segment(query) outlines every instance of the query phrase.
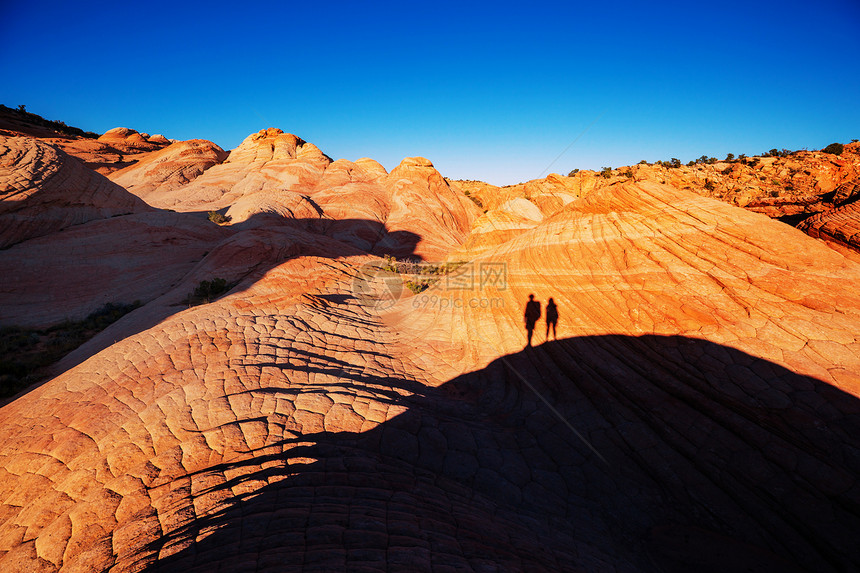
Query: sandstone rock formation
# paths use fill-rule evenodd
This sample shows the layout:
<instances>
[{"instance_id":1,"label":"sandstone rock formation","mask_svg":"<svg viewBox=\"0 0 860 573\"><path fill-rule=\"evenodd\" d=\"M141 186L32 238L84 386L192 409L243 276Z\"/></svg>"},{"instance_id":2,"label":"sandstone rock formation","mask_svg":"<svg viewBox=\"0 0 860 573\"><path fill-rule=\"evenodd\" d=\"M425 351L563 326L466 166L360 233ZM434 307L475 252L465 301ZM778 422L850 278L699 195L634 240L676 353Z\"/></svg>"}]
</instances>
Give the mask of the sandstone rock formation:
<instances>
[{"instance_id":1,"label":"sandstone rock formation","mask_svg":"<svg viewBox=\"0 0 860 573\"><path fill-rule=\"evenodd\" d=\"M503 570L712 571L840 571L860 568L856 547L860 501L858 442L860 431L860 265L794 228L726 203L649 181L590 187L592 177L553 178L491 207L461 247L480 210L422 158L409 158L389 173L373 161L333 161L297 137L271 130L249 137L230 157L179 188L157 191L172 179L141 167L136 185L150 185L153 204L189 211L230 208L236 223L215 227L199 213L141 213L71 229L84 245L163 217L156 241L168 257L168 227L201 233L178 247L196 267L179 269L149 294L164 293L93 339L61 374L0 410L0 569L63 571ZM393 232L412 233L414 252L440 260L460 249L470 259L417 296L396 286L399 276L373 271L382 261L368 252L403 247ZM523 305L530 292L560 308L559 339L524 351ZM228 296L198 307L171 306L200 279L222 271L240 282ZM148 254L128 263L126 274L144 267L140 282L159 274ZM44 238L18 244L15 261L35 257ZM103 256L103 251L79 251L79 264Z\"/></svg>"},{"instance_id":2,"label":"sandstone rock formation","mask_svg":"<svg viewBox=\"0 0 860 573\"><path fill-rule=\"evenodd\" d=\"M230 152L227 159L186 186L170 189L151 197L151 203L157 207L186 211L197 210L217 210L228 207L235 201L247 195L278 190L287 190L295 186L309 186L319 180L325 168L331 161L314 146L291 134L286 134L278 129L271 128L248 136L238 148ZM140 185L151 185L151 174L139 175ZM195 148L196 153L203 151Z\"/></svg>"},{"instance_id":3,"label":"sandstone rock formation","mask_svg":"<svg viewBox=\"0 0 860 573\"><path fill-rule=\"evenodd\" d=\"M144 212L125 216L95 220L68 228L63 232L28 240L0 252L0 274L5 277L4 288L0 290L0 308L4 309L0 326L23 326L33 328L44 328L69 320L80 320L107 303L147 303L172 290L199 265L205 264L206 257L232 234L228 230L220 228L202 217L160 212ZM173 303L178 305L195 287L186 285L184 291L175 293ZM230 274L225 268L220 275L200 276L195 284L205 280ZM256 266L257 261L246 260L245 271Z\"/></svg>"},{"instance_id":4,"label":"sandstone rock formation","mask_svg":"<svg viewBox=\"0 0 860 573\"><path fill-rule=\"evenodd\" d=\"M140 133L133 129L122 127L117 127L109 130L99 137L99 141L120 141L132 145L138 143L143 143L147 140Z\"/></svg>"},{"instance_id":5,"label":"sandstone rock formation","mask_svg":"<svg viewBox=\"0 0 860 573\"><path fill-rule=\"evenodd\" d=\"M860 202L854 202L848 205L815 215L803 221L798 227L811 236L823 239L829 243L846 246L860 253Z\"/></svg>"},{"instance_id":6,"label":"sandstone rock formation","mask_svg":"<svg viewBox=\"0 0 860 573\"><path fill-rule=\"evenodd\" d=\"M588 170L579 171L571 176L551 174L545 178L500 188L477 181L453 181L449 183L477 202L485 211L491 213L513 199L528 199L546 215L551 215L576 198L585 196L605 187L630 181L666 184L704 196L719 199L794 225L820 213L824 214L801 228L811 230L818 220L827 220L830 211L860 200L860 142L845 144L842 155L835 155L818 151L798 151L784 157L759 157L675 167L653 164L642 164L610 170L604 174ZM835 215L831 227L852 217L852 208ZM482 224L473 229L473 234L486 234L488 225ZM461 257L479 253L470 248L457 254ZM849 227L836 233L842 235L853 233L849 222ZM474 236L467 243L471 245L484 240ZM835 237L833 228L823 235ZM499 231L509 225L500 222ZM510 214L500 214L504 220Z\"/></svg>"},{"instance_id":7,"label":"sandstone rock formation","mask_svg":"<svg viewBox=\"0 0 860 573\"><path fill-rule=\"evenodd\" d=\"M151 200L158 205L160 196L176 189L192 181L209 168L220 163L227 157L227 153L214 143L204 140L190 140L172 144L158 151L149 154L132 165L112 173L110 179L144 200ZM163 143L169 143L162 135Z\"/></svg>"},{"instance_id":8,"label":"sandstone rock formation","mask_svg":"<svg viewBox=\"0 0 860 573\"><path fill-rule=\"evenodd\" d=\"M438 261L463 241L479 211L472 202L449 186L429 161L423 158L407 158L389 174L377 162L368 159L333 162L314 145L278 129L270 128L251 135L223 161L214 143L199 141L175 144L121 171L111 174L111 178L156 207L180 211L222 211L235 224L244 229L266 227L277 224L292 224L301 229L328 235L365 251L402 257L412 256Z\"/></svg>"},{"instance_id":9,"label":"sandstone rock formation","mask_svg":"<svg viewBox=\"0 0 860 573\"><path fill-rule=\"evenodd\" d=\"M143 212L150 209L144 202L66 154L36 139L25 137L7 137L0 135L0 248L5 248L28 239L45 235L92 220L126 214Z\"/></svg>"},{"instance_id":10,"label":"sandstone rock formation","mask_svg":"<svg viewBox=\"0 0 860 573\"><path fill-rule=\"evenodd\" d=\"M96 139L96 134L67 126L65 123L48 121L35 114L23 113L0 105L0 136L11 137L33 137L83 161L86 165L104 175L127 166L143 154L159 149L171 142L159 134L150 138L130 128L114 128ZM74 133L89 135L85 137Z\"/></svg>"}]
</instances>

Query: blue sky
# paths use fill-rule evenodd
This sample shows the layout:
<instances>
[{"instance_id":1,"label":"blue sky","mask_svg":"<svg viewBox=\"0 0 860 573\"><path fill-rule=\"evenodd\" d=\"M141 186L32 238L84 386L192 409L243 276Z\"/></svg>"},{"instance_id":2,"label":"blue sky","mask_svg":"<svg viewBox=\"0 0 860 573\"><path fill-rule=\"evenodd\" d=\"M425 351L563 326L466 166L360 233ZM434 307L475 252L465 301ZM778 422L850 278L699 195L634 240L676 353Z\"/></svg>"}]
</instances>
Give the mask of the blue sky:
<instances>
[{"instance_id":1,"label":"blue sky","mask_svg":"<svg viewBox=\"0 0 860 573\"><path fill-rule=\"evenodd\" d=\"M774 148L815 148L860 137L860 1L826 0L819 2L697 2L483 3L455 2L413 3L213 2L194 7L185 2L0 2L0 101L98 133L119 125L180 139L205 138L231 150L249 133L275 126L313 142L334 159L372 157L391 170L404 156L427 156L445 176L509 184L536 178L542 174L679 157L684 162L702 155L753 154Z\"/></svg>"}]
</instances>

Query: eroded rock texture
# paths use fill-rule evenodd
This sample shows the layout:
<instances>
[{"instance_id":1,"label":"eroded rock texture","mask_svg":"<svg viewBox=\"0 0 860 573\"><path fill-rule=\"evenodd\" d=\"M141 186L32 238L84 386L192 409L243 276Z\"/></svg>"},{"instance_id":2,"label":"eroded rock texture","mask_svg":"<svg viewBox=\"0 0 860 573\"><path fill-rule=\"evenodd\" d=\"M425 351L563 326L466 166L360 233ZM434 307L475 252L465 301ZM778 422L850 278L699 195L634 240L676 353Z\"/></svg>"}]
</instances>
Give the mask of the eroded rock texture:
<instances>
[{"instance_id":1,"label":"eroded rock texture","mask_svg":"<svg viewBox=\"0 0 860 573\"><path fill-rule=\"evenodd\" d=\"M799 226L801 230L814 237L820 238L826 241L849 247L860 252L860 202L855 202L848 205L823 213L815 215L803 221Z\"/></svg>"},{"instance_id":2,"label":"eroded rock texture","mask_svg":"<svg viewBox=\"0 0 860 573\"><path fill-rule=\"evenodd\" d=\"M66 154L36 139L25 137L8 137L0 135L0 248L5 248L25 240L54 233L67 227L106 217L148 211L149 207L141 200Z\"/></svg>"},{"instance_id":3,"label":"eroded rock texture","mask_svg":"<svg viewBox=\"0 0 860 573\"><path fill-rule=\"evenodd\" d=\"M594 190L577 199L555 191L542 203L511 197L478 221L466 247L461 246L475 206L446 195L451 189L426 159L407 159L389 174L372 160L332 161L294 136L264 131L184 186L163 192L182 210L181 189L196 207L231 208L238 224L221 227L190 213L148 213L92 222L67 231L72 245L128 231L159 216L159 249L177 265L171 280L152 290L153 300L92 340L67 362L68 369L0 410L0 569L13 571L552 570L575 571L845 571L860 567L855 546L860 523L860 340L860 265L793 228L727 204L653 182L628 183ZM466 263L414 296L398 276L367 268L380 263L373 226L384 225L428 240L433 254L472 253ZM558 340L545 341L544 321L538 322L534 348L524 348L523 308L529 292L544 304L551 296L559 307ZM218 272L240 281L228 296L194 308L174 305L198 280ZM23 261L41 249L37 238L7 250ZM104 256L96 249L79 253L78 264ZM126 276L143 264L138 259L116 275ZM200 235L170 247L183 233ZM316 205L329 216L308 216Z\"/></svg>"},{"instance_id":4,"label":"eroded rock texture","mask_svg":"<svg viewBox=\"0 0 860 573\"><path fill-rule=\"evenodd\" d=\"M450 187L427 158L407 158L389 174L379 163L369 159L333 161L314 145L278 129L270 128L251 135L223 161L211 143L198 140L174 144L131 167L113 174L111 178L156 207L180 211L222 211L232 225L247 229L290 223L304 230L324 234L370 252L435 261L444 259L445 255L463 241L480 210L460 192Z\"/></svg>"},{"instance_id":5,"label":"eroded rock texture","mask_svg":"<svg viewBox=\"0 0 860 573\"><path fill-rule=\"evenodd\" d=\"M162 135L151 136L129 128L113 128L97 138L91 131L88 138L73 133L85 133L81 130L74 128L66 129L65 123L49 122L36 115L19 112L5 107L0 108L0 136L9 137L30 137L35 138L80 160L88 167L104 175L125 167L152 152L170 144L169 140ZM62 128L63 132L55 131Z\"/></svg>"},{"instance_id":6,"label":"eroded rock texture","mask_svg":"<svg viewBox=\"0 0 860 573\"><path fill-rule=\"evenodd\" d=\"M663 184L729 203L795 225L811 217L816 217L801 227L817 237L822 236L844 243L840 237L854 233L853 209L841 209L860 199L860 143L854 142L845 145L840 155L815 151L797 151L781 157L755 157L729 161L716 161L688 166L670 167L666 165L642 163L598 173L590 170L577 171L569 176L551 174L544 178L501 188L478 181L449 181L450 185L464 192L485 210L486 218L478 221L466 246L457 256L466 257L479 255L487 241L479 236L494 228L502 229L529 228L534 226L536 218L510 208L512 201L528 200L545 216L553 214L576 198L586 196L600 189L625 182L647 182ZM816 230L823 221L829 221L827 230L820 233Z\"/></svg>"},{"instance_id":7,"label":"eroded rock texture","mask_svg":"<svg viewBox=\"0 0 860 573\"><path fill-rule=\"evenodd\" d=\"M178 188L192 181L207 169L222 162L229 155L215 144L205 140L192 140L174 143L158 151L148 154L139 161L132 165L112 174L110 179L145 200L151 200L149 196L155 193L153 204L157 204L159 192L168 192Z\"/></svg>"}]
</instances>

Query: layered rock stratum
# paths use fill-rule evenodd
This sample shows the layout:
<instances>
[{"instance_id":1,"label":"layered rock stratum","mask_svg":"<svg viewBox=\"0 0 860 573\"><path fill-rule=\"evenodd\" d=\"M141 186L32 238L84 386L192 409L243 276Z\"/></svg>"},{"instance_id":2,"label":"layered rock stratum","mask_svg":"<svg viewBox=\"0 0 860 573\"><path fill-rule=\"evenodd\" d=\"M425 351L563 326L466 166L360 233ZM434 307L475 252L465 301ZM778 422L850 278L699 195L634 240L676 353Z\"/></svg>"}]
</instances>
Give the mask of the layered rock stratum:
<instances>
[{"instance_id":1,"label":"layered rock stratum","mask_svg":"<svg viewBox=\"0 0 860 573\"><path fill-rule=\"evenodd\" d=\"M61 151L32 138L0 136L0 248L5 248L25 240L54 233L68 227L85 223L92 220L151 210L143 201Z\"/></svg>"},{"instance_id":2,"label":"layered rock stratum","mask_svg":"<svg viewBox=\"0 0 860 573\"><path fill-rule=\"evenodd\" d=\"M860 530L860 302L857 258L766 215L648 178L552 177L507 190L474 183L466 186L480 208L423 158L408 158L389 173L374 160L334 161L296 136L269 129L251 136L227 156L205 141L175 143L112 175L116 201L145 199L148 206L130 214L100 217L37 237L26 236L0 254L4 276L18 276L0 294L3 316L47 326L69 308L80 314L106 301L135 297L143 304L64 359L51 377L0 409L0 571L554 570L569 571L846 571L860 567L855 541ZM529 293L560 310L556 337L539 321L533 347L527 347L522 315ZM34 218L50 204L89 198L89 186L57 193L49 178L28 179ZM187 298L197 283L222 276L233 287L227 295L189 309ZM387 255L460 264L405 271ZM29 137L8 144L26 157L45 145ZM4 173L38 172L23 159L3 165ZM206 210L230 216L223 226L207 220ZM57 169L71 161L56 153L48 164ZM431 285L414 295L417 280Z\"/></svg>"},{"instance_id":3,"label":"layered rock stratum","mask_svg":"<svg viewBox=\"0 0 860 573\"><path fill-rule=\"evenodd\" d=\"M503 240L518 228L527 228L535 225L535 218L511 208L513 200L527 199L545 215L552 214L575 198L584 197L599 189L627 181L660 183L739 206L800 227L814 236L841 247L859 224L852 204L860 199L860 142L847 143L840 155L818 151L803 150L778 156L755 157L720 161L713 159L692 165L640 164L597 172L585 169L567 176L551 174L545 178L500 188L478 181L449 181L450 185L462 191L487 213L487 220L479 221L466 244L466 250L455 255L463 258L476 254L494 241ZM496 234L496 238L481 237L486 233ZM827 229L817 230L827 221ZM507 229L508 233L495 233ZM857 247L849 242L855 252Z\"/></svg>"}]
</instances>

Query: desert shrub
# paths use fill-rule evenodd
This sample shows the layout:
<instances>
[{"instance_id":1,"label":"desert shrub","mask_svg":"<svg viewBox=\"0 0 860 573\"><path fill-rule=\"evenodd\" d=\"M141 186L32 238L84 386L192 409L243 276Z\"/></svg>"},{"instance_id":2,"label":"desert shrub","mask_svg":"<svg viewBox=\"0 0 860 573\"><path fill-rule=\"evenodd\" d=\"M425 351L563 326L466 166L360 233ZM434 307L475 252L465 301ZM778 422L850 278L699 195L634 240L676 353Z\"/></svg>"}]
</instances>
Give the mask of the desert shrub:
<instances>
[{"instance_id":1,"label":"desert shrub","mask_svg":"<svg viewBox=\"0 0 860 573\"><path fill-rule=\"evenodd\" d=\"M839 143L832 143L825 148L821 150L826 153L837 155L841 155L844 149L843 144Z\"/></svg>"},{"instance_id":2,"label":"desert shrub","mask_svg":"<svg viewBox=\"0 0 860 573\"><path fill-rule=\"evenodd\" d=\"M602 167L600 174L603 178L610 178L612 175L612 168L610 167Z\"/></svg>"},{"instance_id":3,"label":"desert shrub","mask_svg":"<svg viewBox=\"0 0 860 573\"><path fill-rule=\"evenodd\" d=\"M705 190L714 191L715 189L715 185L710 179L706 179L704 185Z\"/></svg>"},{"instance_id":4,"label":"desert shrub","mask_svg":"<svg viewBox=\"0 0 860 573\"><path fill-rule=\"evenodd\" d=\"M775 148L773 148L767 152L762 154L763 157L787 157L793 153L792 151L784 148L780 150Z\"/></svg>"},{"instance_id":5,"label":"desert shrub","mask_svg":"<svg viewBox=\"0 0 860 573\"><path fill-rule=\"evenodd\" d=\"M405 285L409 290L415 294L422 292L428 288L435 281L431 280L423 279L425 280L412 280L406 281Z\"/></svg>"},{"instance_id":6,"label":"desert shrub","mask_svg":"<svg viewBox=\"0 0 860 573\"><path fill-rule=\"evenodd\" d=\"M383 258L384 258L384 263L381 268L386 271L393 273L396 273L398 269L398 263L397 259L393 256L389 254L385 254Z\"/></svg>"},{"instance_id":7,"label":"desert shrub","mask_svg":"<svg viewBox=\"0 0 860 573\"><path fill-rule=\"evenodd\" d=\"M63 134L91 138L99 138L98 134L80 129L76 127L66 125L64 121L54 121L48 120L36 114L26 110L26 105L21 104L14 108L10 108L4 105L0 104L0 110L6 110L17 115L21 119L35 125L48 128Z\"/></svg>"},{"instance_id":8,"label":"desert shrub","mask_svg":"<svg viewBox=\"0 0 860 573\"><path fill-rule=\"evenodd\" d=\"M207 214L209 220L215 223L220 225L228 223L231 219L231 217L222 214L216 211L209 211Z\"/></svg>"},{"instance_id":9,"label":"desert shrub","mask_svg":"<svg viewBox=\"0 0 860 573\"><path fill-rule=\"evenodd\" d=\"M195 306L203 304L207 304L229 291L236 283L227 283L226 279L220 278L215 278L210 281L205 280L200 282L196 289L182 302L190 306Z\"/></svg>"},{"instance_id":10,"label":"desert shrub","mask_svg":"<svg viewBox=\"0 0 860 573\"><path fill-rule=\"evenodd\" d=\"M135 301L129 304L117 303L108 303L88 316L79 325L74 327L78 329L99 331L102 330L129 312L137 308L141 305L140 301Z\"/></svg>"},{"instance_id":11,"label":"desert shrub","mask_svg":"<svg viewBox=\"0 0 860 573\"><path fill-rule=\"evenodd\" d=\"M124 315L141 306L140 300L132 303L108 303L80 321L68 320L46 329L32 329L14 326L0 328L0 397L12 396L44 376L44 368L54 363Z\"/></svg>"},{"instance_id":12,"label":"desert shrub","mask_svg":"<svg viewBox=\"0 0 860 573\"><path fill-rule=\"evenodd\" d=\"M422 292L439 281L441 277L449 274L467 263L463 261L449 262L436 264L406 259L398 259L391 255L387 254L383 256L384 262L379 266L382 270L403 276L405 286L415 294Z\"/></svg>"},{"instance_id":13,"label":"desert shrub","mask_svg":"<svg viewBox=\"0 0 860 573\"><path fill-rule=\"evenodd\" d=\"M481 200L478 198L472 195L471 194L467 189L466 191L464 191L465 196L467 197L480 208L483 209L483 205Z\"/></svg>"},{"instance_id":14,"label":"desert shrub","mask_svg":"<svg viewBox=\"0 0 860 573\"><path fill-rule=\"evenodd\" d=\"M725 160L728 161L733 161L735 156L734 155L733 153L728 153Z\"/></svg>"},{"instance_id":15,"label":"desert shrub","mask_svg":"<svg viewBox=\"0 0 860 573\"><path fill-rule=\"evenodd\" d=\"M572 177L578 173L581 170L577 168L572 170L568 173L569 178L570 177Z\"/></svg>"}]
</instances>

